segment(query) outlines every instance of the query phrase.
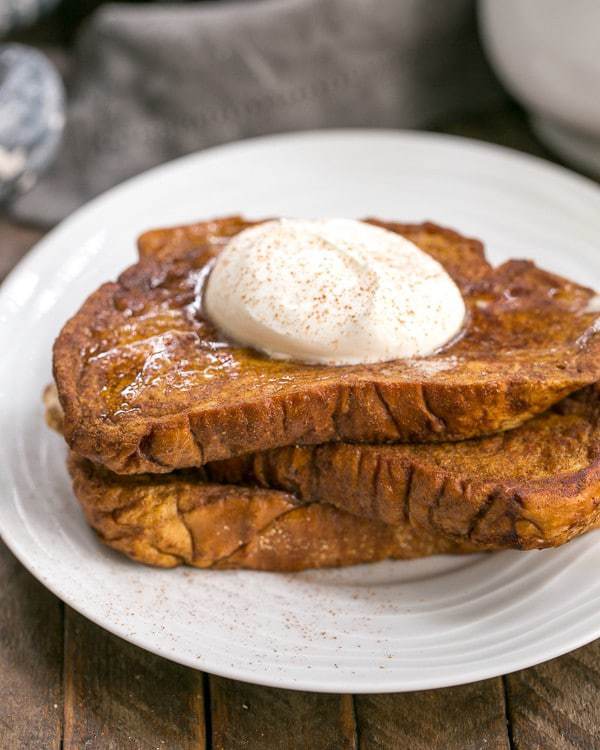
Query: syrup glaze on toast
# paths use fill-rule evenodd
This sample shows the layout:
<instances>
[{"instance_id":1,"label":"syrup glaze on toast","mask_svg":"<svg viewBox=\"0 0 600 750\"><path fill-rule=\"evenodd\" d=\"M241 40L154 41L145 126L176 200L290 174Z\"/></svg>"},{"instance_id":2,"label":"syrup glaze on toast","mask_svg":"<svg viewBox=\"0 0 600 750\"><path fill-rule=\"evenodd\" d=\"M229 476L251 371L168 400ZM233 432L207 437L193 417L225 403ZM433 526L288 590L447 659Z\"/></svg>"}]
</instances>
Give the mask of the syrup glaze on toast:
<instances>
[{"instance_id":1,"label":"syrup glaze on toast","mask_svg":"<svg viewBox=\"0 0 600 750\"><path fill-rule=\"evenodd\" d=\"M539 269L528 261L511 261L493 270L485 260L481 244L434 225L377 224L402 234L440 261L461 289L468 308L468 320L462 336L434 356L367 366L325 367L275 361L225 341L202 314L201 293L209 262L231 235L250 224L235 218L149 233L140 238L140 260L114 282L103 285L65 326L54 347L54 373L65 414L64 433L73 450L120 473L167 472L237 455L299 443L314 444L335 441L355 441L376 443L453 441L512 428L581 387L600 379L600 338L590 290Z\"/></svg>"}]
</instances>

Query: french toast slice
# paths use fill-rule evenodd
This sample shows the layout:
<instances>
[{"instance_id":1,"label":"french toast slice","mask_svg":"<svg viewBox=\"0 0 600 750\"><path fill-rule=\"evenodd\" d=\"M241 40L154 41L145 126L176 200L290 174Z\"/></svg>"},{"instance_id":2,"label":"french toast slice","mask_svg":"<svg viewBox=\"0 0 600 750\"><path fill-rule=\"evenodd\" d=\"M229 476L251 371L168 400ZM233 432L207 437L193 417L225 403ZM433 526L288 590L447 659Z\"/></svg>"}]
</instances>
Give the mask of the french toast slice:
<instances>
[{"instance_id":1,"label":"french toast slice","mask_svg":"<svg viewBox=\"0 0 600 750\"><path fill-rule=\"evenodd\" d=\"M203 468L160 474L118 475L71 452L66 463L73 482L73 489L88 522L104 543L140 562L161 567L172 567L182 564L203 568L244 568L279 571L295 571L311 568L334 567L392 559L409 559L437 554L481 551L477 546L468 542L457 543L402 524L392 527L380 521L358 517L326 503L304 503L289 493L261 488L241 487L210 483ZM46 423L60 434L63 428L63 414L53 384L44 391Z\"/></svg>"},{"instance_id":2,"label":"french toast slice","mask_svg":"<svg viewBox=\"0 0 600 750\"><path fill-rule=\"evenodd\" d=\"M334 567L389 559L405 559L439 554L477 551L475 546L466 542L457 543L405 525L390 526L375 520L357 517L327 504L301 504L291 495L279 491L206 483L202 469L188 470L166 475L118 475L72 453L68 462L75 494L83 509L87 520L105 544L140 562L163 567L185 564L202 568L243 568L278 571L297 571L309 568Z\"/></svg>"},{"instance_id":3,"label":"french toast slice","mask_svg":"<svg viewBox=\"0 0 600 750\"><path fill-rule=\"evenodd\" d=\"M600 523L600 386L592 385L562 400L548 411L511 430L495 435L452 443L377 445L334 443L315 446L292 446L207 464L206 475L212 481L276 489L291 493L304 502L326 502L352 513L394 525L407 523L448 539L497 548L515 547L525 549L559 545Z\"/></svg>"},{"instance_id":4,"label":"french toast slice","mask_svg":"<svg viewBox=\"0 0 600 750\"><path fill-rule=\"evenodd\" d=\"M312 366L272 359L225 341L202 314L201 293L210 264L226 238L248 224L242 220L229 219L146 234L140 240L141 260L123 273L116 282L102 285L64 327L54 346L54 374L65 415L65 437L73 450L119 473L168 472L246 453L289 445L345 441L378 443L452 441L509 429L541 412L571 392L600 379L600 324L593 291L544 271L525 261L511 261L493 270L484 258L482 244L435 225L378 224L409 238L442 263L461 289L469 312L463 334L443 350L428 357L364 366Z\"/></svg>"},{"instance_id":5,"label":"french toast slice","mask_svg":"<svg viewBox=\"0 0 600 750\"><path fill-rule=\"evenodd\" d=\"M327 511L312 510L310 514L333 519L323 527L334 538L335 516L332 507L358 518L373 521L372 531L378 539L389 539L390 532L377 531L379 525L396 528L413 546L403 546L406 558L419 541L440 552L442 544L456 545L457 552L472 549L530 549L557 546L600 525L600 386L594 385L564 399L545 413L506 433L454 443L382 446L343 444L289 447L208 464L199 469L165 475L117 475L99 466L89 465L85 475L93 485L96 499L91 507L98 507L102 494L118 492L121 502L134 486L142 497L146 491L155 499L158 486L177 495L180 485L210 483L235 497L234 486L254 491L253 499L278 497L305 508L328 507ZM47 423L56 430L62 431L62 411L53 385L44 393ZM76 491L84 506L91 490L83 484ZM78 473L88 466L81 458ZM333 550L338 542L327 542Z\"/></svg>"}]
</instances>

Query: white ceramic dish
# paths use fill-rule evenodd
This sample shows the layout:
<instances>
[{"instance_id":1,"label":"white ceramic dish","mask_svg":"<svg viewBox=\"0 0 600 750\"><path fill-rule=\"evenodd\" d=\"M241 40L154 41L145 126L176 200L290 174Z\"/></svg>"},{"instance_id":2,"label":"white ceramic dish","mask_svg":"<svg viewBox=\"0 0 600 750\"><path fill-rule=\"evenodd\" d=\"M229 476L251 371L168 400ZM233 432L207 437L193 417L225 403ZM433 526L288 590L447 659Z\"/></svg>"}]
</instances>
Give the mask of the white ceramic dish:
<instances>
[{"instance_id":1,"label":"white ceramic dish","mask_svg":"<svg viewBox=\"0 0 600 750\"><path fill-rule=\"evenodd\" d=\"M10 276L0 293L0 413L2 422L0 530L7 544L32 573L67 603L108 630L147 649L184 664L234 678L282 687L320 691L385 692L439 687L494 676L554 657L600 636L600 537L593 533L557 550L431 559L289 575L261 573L153 569L139 566L101 546L86 526L72 495L64 466L65 446L43 424L40 394L50 375L50 345L66 317L77 309L85 295L133 260L135 235L148 227L238 212L254 217L270 215L372 215L416 221L431 218L485 239L493 260L530 256L549 268L600 288L600 190L589 181L539 160L481 143L437 135L378 131L332 131L263 138L223 147L173 162L124 184L87 205L47 236Z\"/></svg>"},{"instance_id":2,"label":"white ceramic dish","mask_svg":"<svg viewBox=\"0 0 600 750\"><path fill-rule=\"evenodd\" d=\"M561 0L501 0L479 0L479 17L482 40L495 71L509 90L529 112L532 125L541 139L566 160L587 173L600 174L600 56L598 52L598 33L600 26L600 4L595 0L578 0L572 3Z\"/></svg>"}]
</instances>

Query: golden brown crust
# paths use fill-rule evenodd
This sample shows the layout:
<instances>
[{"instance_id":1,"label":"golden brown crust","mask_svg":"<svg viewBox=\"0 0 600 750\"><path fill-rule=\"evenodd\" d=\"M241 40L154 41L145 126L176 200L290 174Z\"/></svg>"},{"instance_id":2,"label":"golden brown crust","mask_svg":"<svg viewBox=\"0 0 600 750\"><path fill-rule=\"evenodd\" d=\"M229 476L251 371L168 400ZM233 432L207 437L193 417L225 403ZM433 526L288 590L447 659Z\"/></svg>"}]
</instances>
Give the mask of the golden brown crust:
<instances>
[{"instance_id":1,"label":"golden brown crust","mask_svg":"<svg viewBox=\"0 0 600 750\"><path fill-rule=\"evenodd\" d=\"M470 313L464 336L441 353L420 360L388 362L382 365L331 368L270 360L254 352L227 344L201 315L199 295L207 264L218 249L218 241L196 244L200 229L161 230L141 238L142 260L122 274L118 281L101 286L65 326L54 347L54 372L65 414L65 435L72 449L121 473L160 472L295 443L314 444L332 441L400 442L455 440L512 428L573 391L600 378L600 337L595 335L597 315L586 307L594 292L540 270L527 261L512 261L491 271L479 243L432 224L410 225L386 225L410 238L443 263L462 289ZM242 220L225 220L224 236L245 225ZM219 235L220 223L212 221L210 232Z\"/></svg>"},{"instance_id":2,"label":"golden brown crust","mask_svg":"<svg viewBox=\"0 0 600 750\"><path fill-rule=\"evenodd\" d=\"M206 465L206 474L212 481L255 485L289 492L305 502L328 502L351 513L380 520L388 524L409 523L448 538L497 547L537 548L558 545L597 525L600 515L600 390L594 385L563 400L553 409L506 433L457 443L385 446L338 444L314 446L292 446Z\"/></svg>"},{"instance_id":3,"label":"golden brown crust","mask_svg":"<svg viewBox=\"0 0 600 750\"><path fill-rule=\"evenodd\" d=\"M262 481L295 493L267 488L214 483L209 480L224 481L223 468L235 461L165 475L117 475L71 453L70 466L75 491L90 523L106 543L140 561L165 566L184 563L201 567L243 567L273 570L289 570L354 564L390 558L405 559L433 554L516 548L529 549L560 545L600 524L599 402L597 389L592 389L564 400L559 408L506 435L444 446L324 446L276 451L252 459L253 469ZM224 475L232 480L248 481L247 475L233 476L231 469ZM292 461L277 464L283 454Z\"/></svg>"},{"instance_id":4,"label":"golden brown crust","mask_svg":"<svg viewBox=\"0 0 600 750\"><path fill-rule=\"evenodd\" d=\"M230 216L210 221L205 221L192 224L153 229L145 232L138 238L137 245L140 258L147 258L164 261L197 250L202 247L212 255L216 255L232 236L257 222L251 222L243 219L239 216Z\"/></svg>"},{"instance_id":5,"label":"golden brown crust","mask_svg":"<svg viewBox=\"0 0 600 750\"><path fill-rule=\"evenodd\" d=\"M368 562L389 557L407 558L439 553L512 548L529 549L560 545L600 524L600 400L598 387L591 387L562 401L551 411L504 435L445 445L395 446L328 445L282 449L166 475L117 475L72 453L69 461L75 490L90 523L107 543L142 562L170 566L183 562L201 567L252 567L260 569L288 570ZM61 408L48 388L45 394L48 423L56 429L61 423ZM261 486L234 486L226 482L247 484L253 481Z\"/></svg>"},{"instance_id":6,"label":"golden brown crust","mask_svg":"<svg viewBox=\"0 0 600 750\"><path fill-rule=\"evenodd\" d=\"M163 567L185 564L203 568L244 568L279 571L296 571L308 568L334 567L390 559L406 559L436 554L478 551L474 544L453 542L404 525L394 527L369 519L361 519L326 504L301 505L290 495L275 491L210 484L202 481L202 470L163 475L117 476L71 453L69 464L74 490L89 523L104 543L140 562Z\"/></svg>"}]
</instances>

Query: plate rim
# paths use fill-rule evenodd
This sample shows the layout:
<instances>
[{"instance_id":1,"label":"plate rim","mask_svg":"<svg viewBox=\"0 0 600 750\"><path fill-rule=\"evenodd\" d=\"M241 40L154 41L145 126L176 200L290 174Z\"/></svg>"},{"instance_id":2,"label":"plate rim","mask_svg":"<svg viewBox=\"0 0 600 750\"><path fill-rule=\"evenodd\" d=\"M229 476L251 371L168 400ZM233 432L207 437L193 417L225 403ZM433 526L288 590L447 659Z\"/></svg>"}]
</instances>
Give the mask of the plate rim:
<instances>
[{"instance_id":1,"label":"plate rim","mask_svg":"<svg viewBox=\"0 0 600 750\"><path fill-rule=\"evenodd\" d=\"M41 253L46 243L52 241L55 235L100 207L107 200L117 198L119 194L138 184L172 170L187 162L273 141L282 142L288 140L321 138L333 140L354 137L411 139L434 143L452 143L486 153L502 155L518 162L528 162L531 166L545 170L560 178L569 180L589 193L593 198L600 199L600 186L590 177L579 173L563 165L533 154L510 147L475 138L424 130L381 128L333 128L329 129L313 129L263 135L221 144L186 154L157 165L122 181L91 198L46 232L15 265L0 284L0 336L3 328L2 309L5 288L15 275L28 265L31 260Z\"/></svg>"}]
</instances>

